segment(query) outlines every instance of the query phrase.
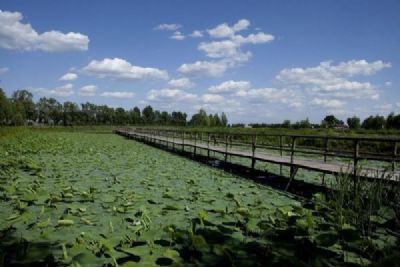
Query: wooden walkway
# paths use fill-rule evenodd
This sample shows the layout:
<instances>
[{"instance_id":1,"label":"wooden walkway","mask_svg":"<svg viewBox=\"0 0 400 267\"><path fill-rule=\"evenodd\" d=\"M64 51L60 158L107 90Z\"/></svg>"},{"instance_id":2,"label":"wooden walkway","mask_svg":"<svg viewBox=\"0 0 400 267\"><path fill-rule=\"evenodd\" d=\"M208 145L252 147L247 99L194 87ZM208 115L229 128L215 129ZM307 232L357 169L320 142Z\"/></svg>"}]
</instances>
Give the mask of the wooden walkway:
<instances>
[{"instance_id":1,"label":"wooden walkway","mask_svg":"<svg viewBox=\"0 0 400 267\"><path fill-rule=\"evenodd\" d=\"M252 168L254 168L256 161L266 162L290 167L290 182L295 176L298 169L304 169L318 172L326 174L338 175L339 174L348 173L352 175L356 174L358 177L375 179L382 178L393 181L400 181L400 170L392 170L373 168L357 167L357 160L355 165L351 160L347 164L338 162L330 163L326 162L326 156L324 161L319 161L315 159L299 158L294 157L295 150L293 145L290 156L269 154L269 153L256 151L256 146L250 147L250 151L234 149L226 141L224 146L213 145L209 140L205 143L198 139L192 140L188 140L184 138L177 138L174 134L172 137L167 135L163 136L156 133L144 133L132 130L124 129L119 129L114 132L131 139L157 144L163 144L171 147L175 150L181 147L181 151L185 151L185 147L190 147L194 156L201 149L207 151L207 156L210 157L210 152L215 152L224 155L225 161L227 161L228 156L235 156L250 159Z\"/></svg>"}]
</instances>

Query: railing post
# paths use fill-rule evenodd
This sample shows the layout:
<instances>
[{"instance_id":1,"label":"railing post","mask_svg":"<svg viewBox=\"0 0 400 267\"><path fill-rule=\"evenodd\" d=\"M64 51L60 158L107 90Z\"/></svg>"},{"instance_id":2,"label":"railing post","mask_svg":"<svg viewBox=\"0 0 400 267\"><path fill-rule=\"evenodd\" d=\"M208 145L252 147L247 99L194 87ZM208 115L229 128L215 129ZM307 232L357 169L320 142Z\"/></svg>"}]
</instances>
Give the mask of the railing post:
<instances>
[{"instance_id":1,"label":"railing post","mask_svg":"<svg viewBox=\"0 0 400 267\"><path fill-rule=\"evenodd\" d=\"M255 155L256 145L257 139L257 135L253 135L252 138L252 159L251 159L252 161L251 166L252 170L254 170L256 162Z\"/></svg>"},{"instance_id":2,"label":"railing post","mask_svg":"<svg viewBox=\"0 0 400 267\"><path fill-rule=\"evenodd\" d=\"M175 131L172 131L172 150L175 151Z\"/></svg>"},{"instance_id":3,"label":"railing post","mask_svg":"<svg viewBox=\"0 0 400 267\"><path fill-rule=\"evenodd\" d=\"M279 141L280 155L282 158L283 154L283 149L282 151L283 147L283 136L281 135L279 135ZM280 164L280 174L282 177L282 164Z\"/></svg>"},{"instance_id":4,"label":"railing post","mask_svg":"<svg viewBox=\"0 0 400 267\"><path fill-rule=\"evenodd\" d=\"M228 151L228 138L229 138L228 134L225 134L225 160L224 158L225 163L227 163Z\"/></svg>"},{"instance_id":5,"label":"railing post","mask_svg":"<svg viewBox=\"0 0 400 267\"><path fill-rule=\"evenodd\" d=\"M195 132L194 135L194 144L193 153L195 157L196 155L197 141L197 132Z\"/></svg>"},{"instance_id":6,"label":"railing post","mask_svg":"<svg viewBox=\"0 0 400 267\"><path fill-rule=\"evenodd\" d=\"M209 160L210 157L210 138L211 140L210 132L206 133L208 134L207 147L207 156Z\"/></svg>"},{"instance_id":7,"label":"railing post","mask_svg":"<svg viewBox=\"0 0 400 267\"><path fill-rule=\"evenodd\" d=\"M354 143L353 161L353 192L355 195L357 188L357 170L358 166L359 148L359 140L355 138Z\"/></svg>"},{"instance_id":8,"label":"railing post","mask_svg":"<svg viewBox=\"0 0 400 267\"><path fill-rule=\"evenodd\" d=\"M290 167L290 176L292 177L294 173L294 166L293 168L294 160L294 156L296 144L296 137L294 136L292 136L291 152L290 161L291 166Z\"/></svg>"},{"instance_id":9,"label":"railing post","mask_svg":"<svg viewBox=\"0 0 400 267\"><path fill-rule=\"evenodd\" d=\"M185 149L185 133L183 130L182 135L182 150L184 153Z\"/></svg>"},{"instance_id":10,"label":"railing post","mask_svg":"<svg viewBox=\"0 0 400 267\"><path fill-rule=\"evenodd\" d=\"M324 140L324 163L328 162L327 161L328 145L329 138L327 137L325 137ZM322 176L322 185L326 184L325 183L325 173L323 173Z\"/></svg>"},{"instance_id":11,"label":"railing post","mask_svg":"<svg viewBox=\"0 0 400 267\"><path fill-rule=\"evenodd\" d=\"M354 145L353 162L353 172L354 178L356 177L357 173L358 162L359 152L359 141L360 140L356 139L354 141Z\"/></svg>"},{"instance_id":12,"label":"railing post","mask_svg":"<svg viewBox=\"0 0 400 267\"><path fill-rule=\"evenodd\" d=\"M395 167L397 154L397 146L398 144L395 140L394 144L393 153L392 169L393 173L395 171Z\"/></svg>"}]
</instances>

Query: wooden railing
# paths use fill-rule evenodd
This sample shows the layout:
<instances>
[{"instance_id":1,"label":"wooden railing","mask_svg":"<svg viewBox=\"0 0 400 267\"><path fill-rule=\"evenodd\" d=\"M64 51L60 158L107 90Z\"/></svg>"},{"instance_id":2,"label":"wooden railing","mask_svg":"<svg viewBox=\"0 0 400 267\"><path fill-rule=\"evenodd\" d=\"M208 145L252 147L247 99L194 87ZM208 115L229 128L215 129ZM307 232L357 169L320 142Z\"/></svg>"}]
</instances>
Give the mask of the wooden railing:
<instances>
[{"instance_id":1,"label":"wooden railing","mask_svg":"<svg viewBox=\"0 0 400 267\"><path fill-rule=\"evenodd\" d=\"M234 133L219 133L207 131L192 131L165 129L143 128L134 128L135 132L149 134L156 136L161 136L173 139L181 139L184 146L185 141L200 142L208 145L221 146L226 148L239 147L250 150L254 155L257 149L263 149L277 151L280 156L289 155L292 163L295 157L298 154L307 155L320 156L322 161L327 162L328 158L344 158L352 161L355 171L360 160L378 161L390 163L393 171L396 169L396 164L400 161L400 157L398 151L399 137L367 137L359 136L355 137L343 136L317 135L266 134ZM254 158L252 164L254 167ZM226 152L225 157L228 157Z\"/></svg>"}]
</instances>

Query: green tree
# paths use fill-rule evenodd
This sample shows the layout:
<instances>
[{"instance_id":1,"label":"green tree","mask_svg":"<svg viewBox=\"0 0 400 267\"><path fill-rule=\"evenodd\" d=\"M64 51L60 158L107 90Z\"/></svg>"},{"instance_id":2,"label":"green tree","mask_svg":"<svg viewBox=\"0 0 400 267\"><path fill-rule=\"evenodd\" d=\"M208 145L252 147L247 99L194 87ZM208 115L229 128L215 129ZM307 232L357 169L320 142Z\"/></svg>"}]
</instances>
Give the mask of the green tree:
<instances>
[{"instance_id":1,"label":"green tree","mask_svg":"<svg viewBox=\"0 0 400 267\"><path fill-rule=\"evenodd\" d=\"M206 111L204 109L200 109L199 112L193 115L189 123L191 124L189 125L205 127L210 125L210 121L208 116L207 115Z\"/></svg>"},{"instance_id":2,"label":"green tree","mask_svg":"<svg viewBox=\"0 0 400 267\"><path fill-rule=\"evenodd\" d=\"M354 117L348 118L347 121L347 125L348 125L350 129L359 129L361 126L360 122L360 118L359 118L355 116Z\"/></svg>"},{"instance_id":3,"label":"green tree","mask_svg":"<svg viewBox=\"0 0 400 267\"><path fill-rule=\"evenodd\" d=\"M2 88L0 88L0 124L8 124L11 118L11 104L9 100L4 92Z\"/></svg>"},{"instance_id":4,"label":"green tree","mask_svg":"<svg viewBox=\"0 0 400 267\"><path fill-rule=\"evenodd\" d=\"M228 119L225 113L223 112L222 111L221 118L221 123L223 127L226 127L228 124Z\"/></svg>"},{"instance_id":5,"label":"green tree","mask_svg":"<svg viewBox=\"0 0 400 267\"><path fill-rule=\"evenodd\" d=\"M35 104L33 101L33 94L26 90L18 90L12 93L12 100L18 107L16 109L20 111L22 116L23 116L23 120L34 120L36 119Z\"/></svg>"},{"instance_id":6,"label":"green tree","mask_svg":"<svg viewBox=\"0 0 400 267\"><path fill-rule=\"evenodd\" d=\"M396 115L393 112L389 114L386 120L386 128L389 129L400 129L400 114Z\"/></svg>"},{"instance_id":7,"label":"green tree","mask_svg":"<svg viewBox=\"0 0 400 267\"><path fill-rule=\"evenodd\" d=\"M216 127L220 127L222 125L221 120L218 114L216 112L213 117L214 121L214 124Z\"/></svg>"},{"instance_id":8,"label":"green tree","mask_svg":"<svg viewBox=\"0 0 400 267\"><path fill-rule=\"evenodd\" d=\"M282 127L285 128L290 128L291 126L291 121L289 120L284 120L282 124Z\"/></svg>"},{"instance_id":9,"label":"green tree","mask_svg":"<svg viewBox=\"0 0 400 267\"><path fill-rule=\"evenodd\" d=\"M321 123L321 125L326 127L329 128L333 128L339 125L341 125L344 123L338 119L333 115L327 115L323 120Z\"/></svg>"},{"instance_id":10,"label":"green tree","mask_svg":"<svg viewBox=\"0 0 400 267\"><path fill-rule=\"evenodd\" d=\"M151 124L153 123L155 119L155 115L153 109L150 105L149 105L145 107L142 112L142 119L145 124Z\"/></svg>"},{"instance_id":11,"label":"green tree","mask_svg":"<svg viewBox=\"0 0 400 267\"><path fill-rule=\"evenodd\" d=\"M69 101L63 103L63 122L64 126L68 126L72 125L77 124L78 120L79 112L79 108L77 104Z\"/></svg>"},{"instance_id":12,"label":"green tree","mask_svg":"<svg viewBox=\"0 0 400 267\"><path fill-rule=\"evenodd\" d=\"M374 130L378 130L383 129L386 123L385 118L382 116L377 115L375 116L370 116L364 120L362 124L362 128L367 129Z\"/></svg>"}]
</instances>

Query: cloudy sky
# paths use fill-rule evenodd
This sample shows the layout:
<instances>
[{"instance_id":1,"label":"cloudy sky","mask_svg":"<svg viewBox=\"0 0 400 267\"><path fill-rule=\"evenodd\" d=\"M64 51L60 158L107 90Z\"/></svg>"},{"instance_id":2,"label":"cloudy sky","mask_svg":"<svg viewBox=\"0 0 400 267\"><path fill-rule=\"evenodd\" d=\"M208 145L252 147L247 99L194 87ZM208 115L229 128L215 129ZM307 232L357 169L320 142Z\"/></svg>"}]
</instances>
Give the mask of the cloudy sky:
<instances>
[{"instance_id":1,"label":"cloudy sky","mask_svg":"<svg viewBox=\"0 0 400 267\"><path fill-rule=\"evenodd\" d=\"M33 92L36 99L43 96L54 97L60 101L90 102L128 108L149 105L162 110L182 110L191 114L203 106L208 112L226 112L231 122L279 122L285 119L298 120L308 117L316 123L327 114L332 113L343 119L353 115L364 116L400 111L400 1L341 0L337 1L231 1L185 1L181 0L161 1L41 1L0 0L0 86L9 94L16 89L27 89Z\"/></svg>"}]
</instances>

